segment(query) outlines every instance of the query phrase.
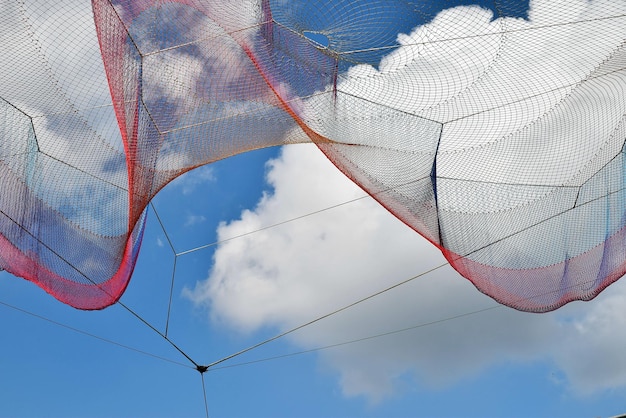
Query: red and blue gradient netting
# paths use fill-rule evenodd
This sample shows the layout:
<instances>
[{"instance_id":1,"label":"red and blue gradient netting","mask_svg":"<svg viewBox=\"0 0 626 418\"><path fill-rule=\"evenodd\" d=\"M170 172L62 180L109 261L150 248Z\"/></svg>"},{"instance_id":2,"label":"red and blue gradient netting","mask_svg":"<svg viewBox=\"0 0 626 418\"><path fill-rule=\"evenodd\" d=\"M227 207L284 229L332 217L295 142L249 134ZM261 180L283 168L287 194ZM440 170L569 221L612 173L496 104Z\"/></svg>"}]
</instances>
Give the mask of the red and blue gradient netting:
<instances>
[{"instance_id":1,"label":"red and blue gradient netting","mask_svg":"<svg viewBox=\"0 0 626 418\"><path fill-rule=\"evenodd\" d=\"M553 310L572 300L588 300L626 273L625 193L624 186L626 120L626 3L620 0L597 0L593 2L456 1L352 0L285 1L277 0L92 0L91 8L74 1L5 1L0 11L0 267L33 282L63 302L81 309L100 309L118 301L129 282L140 248L146 206L159 190L176 177L192 169L242 152L277 145L312 142L346 175L399 218L442 250L451 265L485 294L515 309L538 312Z\"/></svg>"}]
</instances>

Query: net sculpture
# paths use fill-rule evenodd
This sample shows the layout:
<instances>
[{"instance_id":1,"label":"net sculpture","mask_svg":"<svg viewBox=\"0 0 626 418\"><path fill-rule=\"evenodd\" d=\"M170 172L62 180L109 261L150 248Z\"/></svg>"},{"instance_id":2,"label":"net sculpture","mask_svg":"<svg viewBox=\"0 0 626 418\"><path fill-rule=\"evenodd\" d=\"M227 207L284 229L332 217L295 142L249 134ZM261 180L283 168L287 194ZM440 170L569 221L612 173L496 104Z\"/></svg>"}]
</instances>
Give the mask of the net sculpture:
<instances>
[{"instance_id":1,"label":"net sculpture","mask_svg":"<svg viewBox=\"0 0 626 418\"><path fill-rule=\"evenodd\" d=\"M303 0L106 0L80 1L1 0L0 17L0 268L32 281L59 300L80 309L99 309L117 302L128 285L140 248L147 204L168 182L192 169L249 150L311 141L345 174L401 220L439 248L453 267L483 292L504 304L523 311L545 312L574 300L589 300L626 273L626 192L624 183L626 123L626 3L622 0L513 1Z\"/></svg>"}]
</instances>

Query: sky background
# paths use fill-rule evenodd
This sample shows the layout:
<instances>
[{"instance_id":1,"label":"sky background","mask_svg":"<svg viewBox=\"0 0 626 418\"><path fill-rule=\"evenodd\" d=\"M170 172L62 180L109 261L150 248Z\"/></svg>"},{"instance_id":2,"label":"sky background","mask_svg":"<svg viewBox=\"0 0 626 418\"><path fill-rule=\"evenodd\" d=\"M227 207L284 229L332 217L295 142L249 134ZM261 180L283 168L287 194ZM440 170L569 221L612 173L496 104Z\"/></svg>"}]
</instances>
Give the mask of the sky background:
<instances>
[{"instance_id":1,"label":"sky background","mask_svg":"<svg viewBox=\"0 0 626 418\"><path fill-rule=\"evenodd\" d=\"M168 336L197 362L206 364L412 277L423 275L393 290L216 367L204 375L209 416L438 416L445 417L486 416L607 417L626 412L626 283L617 281L592 302L574 302L555 312L541 315L522 313L497 305L447 266L425 274L445 261L435 248L380 207L341 175L313 145L296 145L250 152L198 169L174 181L153 200L167 236L150 207L145 237L136 270L122 302ZM0 359L0 416L203 416L205 412L201 377L182 355L118 304L102 311L82 312L61 304L29 282L0 273L0 330L3 340ZM168 306L175 254L299 217L303 218L177 257L169 321ZM365 338L359 342L282 358L287 355Z\"/></svg>"},{"instance_id":2,"label":"sky background","mask_svg":"<svg viewBox=\"0 0 626 418\"><path fill-rule=\"evenodd\" d=\"M335 317L226 363L232 365L301 351L442 320L494 307L494 309L343 347L264 362L216 370L205 375L210 416L610 416L624 411L626 368L622 347L626 341L624 306L626 289L622 281L612 286L591 303L574 303L548 315L524 314L495 304L449 268L443 268ZM266 231L276 243L286 235L304 241L294 249L302 256L290 259L287 268L308 270L283 278L267 296L248 282L238 294L215 299L226 308L195 305L187 292L208 277L213 250L201 251L178 258L169 336L198 362L209 363L285 329L441 264L444 259L423 240L369 200L365 199ZM2 416L203 416L202 383L196 370L140 354L66 329L2 305ZM304 214L364 195L342 177L312 146L288 146L273 170L265 165L268 158L277 157L277 149L249 153L194 172L169 186L154 202L178 252L213 240L219 223L230 220L220 231L240 225L241 210L254 209L263 192L275 199L285 192L297 193L294 211ZM107 339L185 364L185 359L118 305L96 312L81 312L61 304L27 282L2 274L3 302ZM152 212L136 273L122 301L160 329L165 329L173 255ZM356 234L365 217L373 222L368 249L354 250ZM277 169L286 169L272 189L262 183L263 174L274 175ZM260 251L285 252L283 245L266 246L256 233L245 245L261 240ZM253 184L239 176L242 165L254 180ZM293 178L299 179L297 188L285 189ZM322 180L335 183L331 193ZM317 239L323 234L338 238ZM318 175L305 175L312 168Z\"/></svg>"}]
</instances>

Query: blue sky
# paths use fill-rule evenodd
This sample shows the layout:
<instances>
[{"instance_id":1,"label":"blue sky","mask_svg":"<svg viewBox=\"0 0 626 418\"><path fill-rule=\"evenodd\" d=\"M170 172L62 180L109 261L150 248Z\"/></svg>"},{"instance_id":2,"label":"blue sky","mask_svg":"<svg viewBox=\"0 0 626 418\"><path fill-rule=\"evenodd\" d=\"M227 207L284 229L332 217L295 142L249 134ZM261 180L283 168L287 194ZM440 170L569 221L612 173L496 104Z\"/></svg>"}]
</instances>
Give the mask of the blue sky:
<instances>
[{"instance_id":1,"label":"blue sky","mask_svg":"<svg viewBox=\"0 0 626 418\"><path fill-rule=\"evenodd\" d=\"M78 311L56 302L33 285L3 273L1 280L3 295L1 301L82 330L183 364L172 364L72 331L1 305L3 343L0 416L203 416L204 410L200 377L167 343L118 306L95 312ZM550 355L522 356L514 347L500 348L486 365L431 387L428 381L420 381L409 368L399 375L393 392L378 400L366 395L346 396L335 359L323 357L334 349L230 368L218 369L205 375L210 416L582 416L609 416L623 412L624 387L618 385L582 395L573 389L562 367ZM238 156L216 164L209 172L201 169L183 178L160 194L154 203L178 250L213 241L218 222L238 219L242 209L253 208L263 192L272 192L262 181L266 160L277 156L277 148ZM209 319L206 310L193 305L181 290L208 276L212 250L179 257L170 326L170 337L197 361L207 363L276 334L277 328L269 326L246 332ZM165 237L152 212L135 277L122 301L160 329L164 330L172 264L172 252L163 245ZM503 307L491 311L446 322L454 327L498 327L498 317L508 318L507 325L541 328L542 321L552 321L554 316L522 314ZM300 340L284 339L227 363L234 364L287 354L311 348ZM602 309L605 303L626 294L623 284L616 284L592 302L564 308L564 320ZM418 302L433 296L433 280L449 278L451 283L465 284L463 279L448 269L442 274L432 274L406 289ZM409 332L409 337L418 343L446 331L445 323ZM471 286L462 286L462 295L475 301L475 307L460 314L495 306L488 298L479 296ZM382 338L371 349L373 357L384 357L398 341L394 338ZM591 347L581 361L602 363L602 340L595 351ZM435 302L444 306L437 319L445 319L455 313L444 296ZM401 329L407 320L382 324L383 331ZM244 165L253 182L240 182L237 175ZM623 322L616 324L614 344L620 344ZM554 349L549 339L535 349L547 353ZM298 222L325 229L312 216ZM408 318L408 323L420 324L436 318ZM498 339L500 328L479 337ZM184 226L194 216L206 217L193 225ZM573 349L557 342L556 353ZM449 335L449 341L462 347L465 342ZM364 326L365 336L377 334L377 330ZM418 263L412 267L417 274L425 269ZM351 339L337 334L336 344ZM359 291L352 291L345 295L347 301ZM518 317L531 317L525 325ZM623 375L623 365L614 365ZM225 198L215 203L215 195ZM440 345L442 352L452 348ZM445 367L438 372L449 374Z\"/></svg>"},{"instance_id":2,"label":"blue sky","mask_svg":"<svg viewBox=\"0 0 626 418\"><path fill-rule=\"evenodd\" d=\"M209 416L439 416L443 417L526 416L610 416L626 412L626 360L622 348L626 342L626 284L618 282L592 302L571 304L556 312L543 315L526 314L500 307L448 267L442 267L382 296L227 362L204 374ZM364 196L363 192L341 176L312 145L295 145L250 152L196 170L171 183L153 202L168 234L167 238L151 208L137 269L122 302L165 333L198 363L207 364L445 262L432 246ZM201 377L183 356L119 305L95 312L78 311L61 304L30 283L1 272L0 325L4 342L0 359L0 416L205 416ZM169 323L167 317L174 256L167 239L178 253L347 202L351 203L177 258ZM401 330L410 330L342 346L265 361L258 361ZM90 334L79 333L49 321L55 321ZM143 351L137 352L111 343L111 341Z\"/></svg>"}]
</instances>

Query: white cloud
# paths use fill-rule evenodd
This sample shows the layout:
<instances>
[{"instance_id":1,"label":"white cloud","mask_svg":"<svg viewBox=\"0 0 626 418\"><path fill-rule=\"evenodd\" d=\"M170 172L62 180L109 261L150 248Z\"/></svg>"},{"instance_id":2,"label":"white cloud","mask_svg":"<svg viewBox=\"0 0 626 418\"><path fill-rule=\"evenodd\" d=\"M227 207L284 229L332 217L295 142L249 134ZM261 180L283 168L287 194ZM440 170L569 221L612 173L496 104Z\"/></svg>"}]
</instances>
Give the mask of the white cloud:
<instances>
[{"instance_id":1,"label":"white cloud","mask_svg":"<svg viewBox=\"0 0 626 418\"><path fill-rule=\"evenodd\" d=\"M386 106L443 123L443 140L463 132L466 143L442 142L441 165L450 177L471 178L469 170L479 163L470 151L467 161L453 165L445 161L460 151L488 148L512 132L519 134L564 100L578 101L573 91L576 84L597 69L597 63L622 42L626 19L595 19L618 14L626 5L619 1L536 1L531 2L531 21L511 18L492 20L490 12L474 7L461 7L444 11L431 23L399 38L403 46L384 59L379 70L366 66L354 67L339 85L340 91L368 98ZM523 313L502 307L441 322L436 322L496 305L450 268L445 267L289 336L294 345L307 349L435 322L428 326L322 352L320 360L337 371L345 395L363 395L374 401L392 395L408 374L422 386L438 388L505 362L549 361L565 375L568 389L582 395L608 389L623 390L626 386L626 357L619 348L626 342L626 317L622 308L626 293L626 283L616 283L591 303L573 303L557 311L543 315ZM368 199L218 245L209 277L184 293L197 304L206 307L212 319L247 333L268 325L284 331L444 262L433 246ZM218 227L220 240L360 196L364 193L336 172L329 162L311 146L285 147L279 159L271 162L267 178L275 193L265 195L255 209L242 212L241 219ZM498 170L490 170L494 181L544 181L547 160L577 165L590 153L587 128L567 117L556 124L567 141L576 141L579 153L568 159L555 158L555 149L540 148L541 155L524 155L525 160L502 156L495 150ZM325 134L345 134L348 142L363 121L324 113L324 96L306 102L307 119L318 119L314 128ZM624 113L623 102L616 106L613 96L598 92L593 112L609 130ZM541 41L563 17L597 20L565 29L553 44ZM521 30L503 37L489 35L448 42L447 48L441 48L442 40L459 34L498 33L504 28ZM528 99L528 91L517 88L525 78L525 86L542 93L555 78L560 90ZM466 201L464 211L481 213L484 197ZM592 172L583 170L574 179L566 166L561 177L583 183ZM616 151L609 145L590 166L610 160ZM508 114L521 111L526 118L508 118L498 111L505 100ZM520 161L534 161L536 171L521 170ZM455 203L441 192L440 203L451 210ZM329 124L325 133L324 120L342 119L342 124ZM544 134L560 138L548 123ZM525 109L515 109L517 100L524 102ZM546 29L532 31L538 25L549 25ZM497 204L521 205L516 200ZM340 113L348 106L333 109Z\"/></svg>"},{"instance_id":2,"label":"white cloud","mask_svg":"<svg viewBox=\"0 0 626 418\"><path fill-rule=\"evenodd\" d=\"M211 275L187 293L197 304L206 304L213 318L247 333L264 326L286 329L418 273L443 261L434 248L367 198L338 209L219 245ZM324 351L321 359L339 372L344 393L378 399L392 394L400 376L410 372L422 385L438 387L505 361L551 360L562 369L572 389L583 393L626 385L626 362L620 350L626 340L623 310L626 286L619 282L593 303L571 305L558 312L542 316L525 314L502 308L335 350ZM624 30L615 24L609 32L590 25L584 30L568 34L567 55L557 55L540 40L545 33L529 38L510 36L507 43L531 40L514 50L517 58L502 61L500 40L486 36L475 55L468 41L454 44L455 64L422 41L441 39L460 30L498 31L504 22L508 28L528 29L529 22L511 19L492 21L488 12L477 12L476 27L460 24L467 7L447 11L431 24L399 39L405 46L389 56L377 71L370 67L353 68L351 81L339 83L343 92L366 91L380 103L449 124L447 135L459 131L474 132L464 147L486 146L495 138L524 127L571 92L567 87L525 107L530 119L511 121L498 112L485 112L483 117L458 119L493 105L475 98L496 97L494 92L507 91L507 100L523 94L513 88L520 77L539 74L537 64L557 69L563 85L583 79L606 51L590 47L596 34L622 42ZM473 312L493 303L450 269L444 268L292 336L292 343L307 348L344 341ZM268 175L275 192L265 196L254 211L244 211L241 220L220 226L221 239L363 195L362 191L337 173L321 154L307 146L284 149L282 157L274 162ZM74 68L69 55L55 56L54 51L93 55L96 48L88 2L84 2L77 31L68 36L63 25L33 25L52 31L52 35L37 35L52 54L46 58L68 97L81 107L80 116L94 125L94 130L117 147L120 140L111 117L94 116L85 108L108 103L108 92L101 65L88 72L97 82L89 85L69 81L84 69ZM49 80L47 63L10 60L15 56L40 59L38 47L28 44L29 50L20 51L18 39L30 39L27 26L19 26L21 11L5 2L15 16L4 28L0 66L2 97L28 93L25 102L14 102L35 115L75 110ZM557 24L566 4L573 14L584 9L587 17L601 17L602 6L626 7L621 1L541 1L534 1L531 16L533 24ZM175 65L153 82L163 89L155 93L182 98L193 88L203 69L197 59L188 67ZM55 155L69 160L72 146L41 125L41 131ZM603 117L623 116L623 109L613 105L611 94L599 96ZM494 81L485 76L485 69L505 63L495 74L505 73L518 64L525 69ZM498 180L515 174L517 160L508 156L509 170L494 172ZM539 155L536 174L543 174L541 161L559 157L548 153ZM466 65L460 72L444 71L462 60ZM409 83L414 86L413 95L398 97L408 91L398 87ZM446 86L427 95L429 86ZM100 62L91 55L80 62ZM61 17L64 7L60 7L51 13ZM477 108L465 106L473 96ZM472 167L471 161L453 167ZM536 79L539 90L546 79ZM66 47L53 48L61 39ZM216 69L223 72L226 67L219 62ZM19 74L19 83L10 75ZM53 35L61 31L65 39ZM496 127L486 132L484 126Z\"/></svg>"},{"instance_id":3,"label":"white cloud","mask_svg":"<svg viewBox=\"0 0 626 418\"><path fill-rule=\"evenodd\" d=\"M197 304L206 307L213 320L245 333L264 327L286 330L442 263L443 259L435 248L368 198L317 215L220 244L209 277L184 293ZM612 286L593 302L571 304L551 314L528 314L502 307L384 337L320 352L320 360L338 373L343 392L349 396L363 395L376 402L401 390L408 375L422 387L439 388L503 363L552 362L567 378L569 390L580 393L626 387L626 357L620 349L626 338L625 315L622 308L626 293L626 282ZM370 336L454 317L497 305L451 269L445 267L292 335L289 340L299 348L308 349ZM219 240L361 196L363 192L340 174L313 145L283 147L281 157L271 162L268 179L275 193L265 195L253 211L244 211L240 220L220 225Z\"/></svg>"},{"instance_id":4,"label":"white cloud","mask_svg":"<svg viewBox=\"0 0 626 418\"><path fill-rule=\"evenodd\" d=\"M575 390L584 394L591 394L600 390L608 390L626 386L626 355L622 349L626 343L626 313L623 308L626 301L626 284L623 279L595 303L588 307L585 313L565 323L561 323L563 339L555 350L554 357L555 361L562 370L566 371Z\"/></svg>"},{"instance_id":5,"label":"white cloud","mask_svg":"<svg viewBox=\"0 0 626 418\"><path fill-rule=\"evenodd\" d=\"M595 0L556 1L532 0L529 20L510 18L493 19L492 12L475 5L444 10L433 21L397 38L402 45L383 59L378 69L361 64L341 76L336 97L328 91L304 102L304 116L316 131L344 145L329 146L325 151L345 171L374 192L391 188L399 192L379 195L382 202L406 222L454 254L462 255L466 272L486 292L511 306L539 310L563 304L570 296L555 291L567 280L582 288L574 297L589 298L595 293L581 284L582 280L607 278L605 271L618 270L625 260L616 254L601 263L604 241L623 227L621 212L626 196L621 185L626 106L626 71L622 68L626 52L623 35L626 30L626 2L613 0ZM564 266L566 258L585 266L585 277ZM533 283L523 271L544 267L545 276L536 275ZM429 177L436 160L436 194ZM532 302L540 287L545 298L535 306Z\"/></svg>"}]
</instances>

